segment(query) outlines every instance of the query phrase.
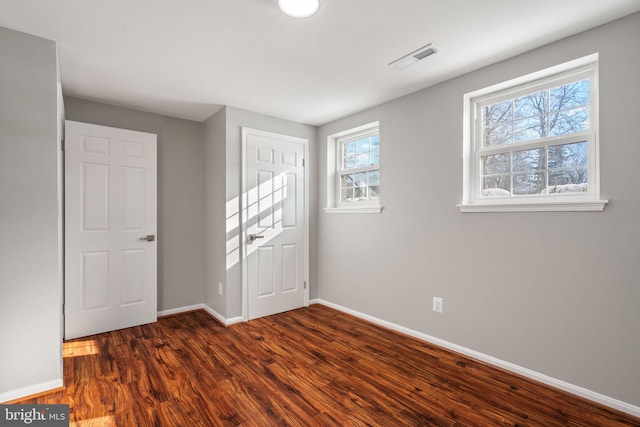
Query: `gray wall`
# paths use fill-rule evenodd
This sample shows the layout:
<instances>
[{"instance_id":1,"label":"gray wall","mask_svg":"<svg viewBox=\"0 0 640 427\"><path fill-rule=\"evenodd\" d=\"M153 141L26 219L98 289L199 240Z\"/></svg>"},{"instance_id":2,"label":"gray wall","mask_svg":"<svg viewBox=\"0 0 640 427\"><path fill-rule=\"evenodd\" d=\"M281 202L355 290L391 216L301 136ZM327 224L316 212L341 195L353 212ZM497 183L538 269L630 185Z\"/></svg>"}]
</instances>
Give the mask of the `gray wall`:
<instances>
[{"instance_id":1,"label":"gray wall","mask_svg":"<svg viewBox=\"0 0 640 427\"><path fill-rule=\"evenodd\" d=\"M26 388L31 392L37 392L38 385L53 386L52 382L62 382L61 323L61 291L58 277L58 219L57 162L58 149L57 132L57 84L56 47L54 42L6 29L0 28L0 135L0 396L15 390Z\"/></svg>"},{"instance_id":2,"label":"gray wall","mask_svg":"<svg viewBox=\"0 0 640 427\"><path fill-rule=\"evenodd\" d=\"M204 198L204 141L202 125L198 123L69 97L64 97L66 119L82 122L153 133L158 135L158 310L167 310L202 303L204 298L205 245Z\"/></svg>"},{"instance_id":3,"label":"gray wall","mask_svg":"<svg viewBox=\"0 0 640 427\"><path fill-rule=\"evenodd\" d=\"M635 405L640 405L640 261L640 196L637 173L640 147L636 126L640 115L640 55L636 54L640 37L640 14L634 15L321 127L318 134L320 171L326 171L326 139L328 135L380 119L382 200L385 209L378 215L319 214L318 294L321 299L389 321ZM456 207L462 197L462 121L464 93L596 52L600 52L600 124L601 194L612 201L603 213L513 213L461 214ZM444 314L436 314L431 310L432 296L444 297ZM326 204L326 176L320 178L320 203Z\"/></svg>"},{"instance_id":4,"label":"gray wall","mask_svg":"<svg viewBox=\"0 0 640 427\"><path fill-rule=\"evenodd\" d=\"M223 317L227 319L226 282L226 207L225 203L226 167L226 106L204 122L205 146L205 220L206 240L205 303ZM222 284L222 294L219 293L218 283Z\"/></svg>"},{"instance_id":5,"label":"gray wall","mask_svg":"<svg viewBox=\"0 0 640 427\"><path fill-rule=\"evenodd\" d=\"M246 126L309 139L312 159L315 155L315 128L226 106L203 123L191 122L69 97L65 97L66 118L70 120L156 133L158 137L159 245L159 310L165 310L204 302L226 319L242 316L241 273L240 264L227 263L228 248L239 245L238 228L227 230L227 212L236 212L241 183L241 127ZM315 230L317 206L316 187L311 185L311 229ZM316 269L312 261L310 287L312 298L315 297ZM312 233L310 258L315 261L316 234ZM315 166L311 164L312 183L317 181ZM218 282L223 284L222 296L218 292Z\"/></svg>"}]
</instances>

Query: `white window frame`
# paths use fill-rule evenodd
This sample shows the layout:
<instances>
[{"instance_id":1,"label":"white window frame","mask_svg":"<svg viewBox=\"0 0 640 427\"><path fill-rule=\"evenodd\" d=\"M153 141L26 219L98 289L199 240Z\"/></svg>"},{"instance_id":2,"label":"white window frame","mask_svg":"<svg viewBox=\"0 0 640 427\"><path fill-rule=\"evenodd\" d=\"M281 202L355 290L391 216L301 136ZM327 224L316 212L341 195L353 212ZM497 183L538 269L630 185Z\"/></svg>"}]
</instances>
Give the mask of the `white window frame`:
<instances>
[{"instance_id":1,"label":"white window frame","mask_svg":"<svg viewBox=\"0 0 640 427\"><path fill-rule=\"evenodd\" d=\"M345 202L341 201L341 177L347 170L342 170L343 158L343 148L345 143L356 138L377 133L380 136L379 126L379 122L376 121L328 136L327 141L327 205L324 212L331 213L380 213L382 210L380 199L372 200ZM377 165L353 169L349 169L347 173L354 173L373 170L378 170L381 176L381 159Z\"/></svg>"},{"instance_id":2,"label":"white window frame","mask_svg":"<svg viewBox=\"0 0 640 427\"><path fill-rule=\"evenodd\" d=\"M599 183L598 96L598 55L594 54L586 57L550 68L464 95L464 138L463 201L458 206L461 212L555 211L602 211L608 201L600 199ZM482 147L481 111L484 106L581 79L590 78L590 129L582 132L496 146ZM481 156L587 141L587 191L583 193L570 193L539 195L513 195L502 197L482 197Z\"/></svg>"}]
</instances>

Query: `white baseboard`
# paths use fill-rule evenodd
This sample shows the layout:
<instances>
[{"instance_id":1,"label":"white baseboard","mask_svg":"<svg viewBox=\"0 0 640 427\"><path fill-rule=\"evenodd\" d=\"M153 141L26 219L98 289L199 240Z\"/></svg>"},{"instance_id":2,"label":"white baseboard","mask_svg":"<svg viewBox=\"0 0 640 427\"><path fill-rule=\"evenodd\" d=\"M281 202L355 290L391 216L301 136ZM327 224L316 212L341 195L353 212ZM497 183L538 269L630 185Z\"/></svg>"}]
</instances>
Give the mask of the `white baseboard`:
<instances>
[{"instance_id":1,"label":"white baseboard","mask_svg":"<svg viewBox=\"0 0 640 427\"><path fill-rule=\"evenodd\" d=\"M203 304L203 309L213 317L224 326L230 326L230 325L243 322L243 317L236 317L227 319L212 308L205 304Z\"/></svg>"},{"instance_id":2,"label":"white baseboard","mask_svg":"<svg viewBox=\"0 0 640 427\"><path fill-rule=\"evenodd\" d=\"M346 313L378 325L439 346L515 373L531 379L551 386L634 416L640 418L640 407L618 400L546 375L468 348L383 320L321 299L313 299L310 304L320 304Z\"/></svg>"},{"instance_id":3,"label":"white baseboard","mask_svg":"<svg viewBox=\"0 0 640 427\"><path fill-rule=\"evenodd\" d=\"M63 387L63 379L57 379L50 381L36 384L24 387L6 392L0 393L0 402L6 402L42 393L58 388Z\"/></svg>"},{"instance_id":4,"label":"white baseboard","mask_svg":"<svg viewBox=\"0 0 640 427\"><path fill-rule=\"evenodd\" d=\"M226 319L216 311L207 305L205 303L203 309L210 315L216 319L221 324L226 326Z\"/></svg>"},{"instance_id":5,"label":"white baseboard","mask_svg":"<svg viewBox=\"0 0 640 427\"><path fill-rule=\"evenodd\" d=\"M205 304L196 304L194 305L186 306L177 308L159 311L157 313L158 317L173 315L196 310L203 309L205 308Z\"/></svg>"},{"instance_id":6,"label":"white baseboard","mask_svg":"<svg viewBox=\"0 0 640 427\"><path fill-rule=\"evenodd\" d=\"M228 326L235 324L244 322L244 320L242 316L237 316L239 317L235 317L227 319L225 325Z\"/></svg>"},{"instance_id":7,"label":"white baseboard","mask_svg":"<svg viewBox=\"0 0 640 427\"><path fill-rule=\"evenodd\" d=\"M158 317L173 315L197 310L204 310L213 317L220 323L224 326L229 326L234 324L243 322L245 320L240 316L227 319L212 308L206 304L202 303L198 304L160 311L157 312Z\"/></svg>"}]
</instances>

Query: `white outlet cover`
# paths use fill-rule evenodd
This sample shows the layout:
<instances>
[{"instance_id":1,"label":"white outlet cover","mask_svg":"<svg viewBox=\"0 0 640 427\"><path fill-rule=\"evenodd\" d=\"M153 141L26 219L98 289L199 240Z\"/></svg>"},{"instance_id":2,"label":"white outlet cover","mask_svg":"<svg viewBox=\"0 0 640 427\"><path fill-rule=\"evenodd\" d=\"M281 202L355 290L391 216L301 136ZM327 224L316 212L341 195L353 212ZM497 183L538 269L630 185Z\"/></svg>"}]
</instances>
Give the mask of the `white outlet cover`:
<instances>
[{"instance_id":1,"label":"white outlet cover","mask_svg":"<svg viewBox=\"0 0 640 427\"><path fill-rule=\"evenodd\" d=\"M433 297L433 303L432 308L434 312L441 313L443 312L443 298L437 297Z\"/></svg>"}]
</instances>

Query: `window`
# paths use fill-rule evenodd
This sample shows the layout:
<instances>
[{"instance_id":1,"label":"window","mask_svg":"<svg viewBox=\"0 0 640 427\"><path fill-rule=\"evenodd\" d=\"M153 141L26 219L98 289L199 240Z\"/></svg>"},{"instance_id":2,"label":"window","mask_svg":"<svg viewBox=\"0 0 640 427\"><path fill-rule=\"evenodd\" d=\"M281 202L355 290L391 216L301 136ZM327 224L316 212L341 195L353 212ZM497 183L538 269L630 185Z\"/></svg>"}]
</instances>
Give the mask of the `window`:
<instances>
[{"instance_id":1,"label":"window","mask_svg":"<svg viewBox=\"0 0 640 427\"><path fill-rule=\"evenodd\" d=\"M339 139L338 142L340 155L339 160L339 170L340 204L364 202L379 200L379 136L377 128L367 132L355 135L350 135Z\"/></svg>"},{"instance_id":2,"label":"window","mask_svg":"<svg viewBox=\"0 0 640 427\"><path fill-rule=\"evenodd\" d=\"M380 213L380 143L378 122L376 122L330 136L328 140L328 181L327 185L328 193L327 197L328 203L327 212Z\"/></svg>"},{"instance_id":3,"label":"window","mask_svg":"<svg viewBox=\"0 0 640 427\"><path fill-rule=\"evenodd\" d=\"M598 129L597 56L591 56L584 59L466 95L465 102L468 129L465 133L465 186L461 211L546 210L602 210L607 201L599 201L598 158Z\"/></svg>"}]
</instances>

